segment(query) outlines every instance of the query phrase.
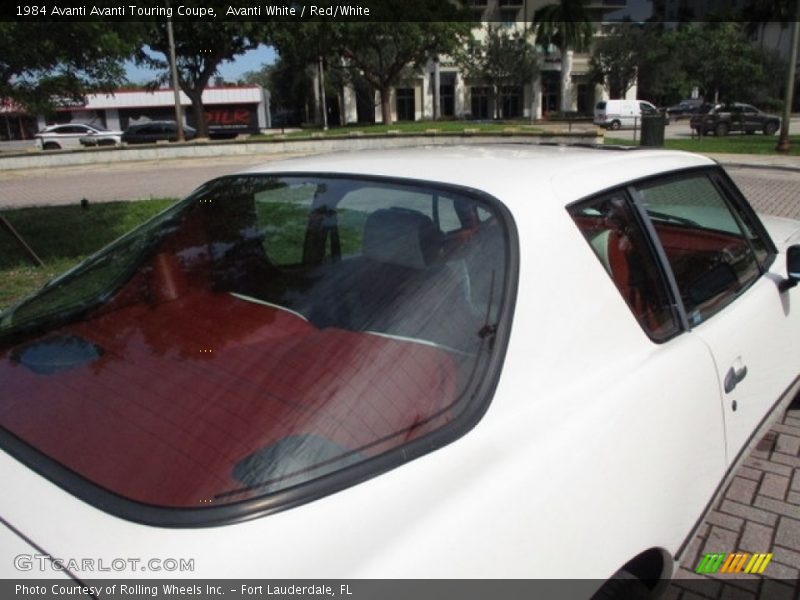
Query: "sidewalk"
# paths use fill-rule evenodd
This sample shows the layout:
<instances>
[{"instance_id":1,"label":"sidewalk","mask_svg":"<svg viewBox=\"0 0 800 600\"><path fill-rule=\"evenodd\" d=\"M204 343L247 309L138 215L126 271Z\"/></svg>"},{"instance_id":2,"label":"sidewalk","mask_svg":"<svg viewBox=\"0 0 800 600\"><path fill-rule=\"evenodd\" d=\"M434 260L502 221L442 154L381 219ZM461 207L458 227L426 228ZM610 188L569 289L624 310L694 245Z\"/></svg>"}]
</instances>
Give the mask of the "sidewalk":
<instances>
[{"instance_id":1,"label":"sidewalk","mask_svg":"<svg viewBox=\"0 0 800 600\"><path fill-rule=\"evenodd\" d=\"M721 164L726 167L758 168L794 171L800 172L800 156L767 155L749 154L734 154L702 153L705 155L717 161Z\"/></svg>"},{"instance_id":2,"label":"sidewalk","mask_svg":"<svg viewBox=\"0 0 800 600\"><path fill-rule=\"evenodd\" d=\"M703 597L775 600L792 600L798 598L800 575L800 399L799 397L750 453L723 494L712 508L696 537L690 544L665 600L699 600ZM763 576L755 575L714 573L701 576L695 572L705 553L732 553L736 551L751 553L769 552L774 554Z\"/></svg>"}]
</instances>

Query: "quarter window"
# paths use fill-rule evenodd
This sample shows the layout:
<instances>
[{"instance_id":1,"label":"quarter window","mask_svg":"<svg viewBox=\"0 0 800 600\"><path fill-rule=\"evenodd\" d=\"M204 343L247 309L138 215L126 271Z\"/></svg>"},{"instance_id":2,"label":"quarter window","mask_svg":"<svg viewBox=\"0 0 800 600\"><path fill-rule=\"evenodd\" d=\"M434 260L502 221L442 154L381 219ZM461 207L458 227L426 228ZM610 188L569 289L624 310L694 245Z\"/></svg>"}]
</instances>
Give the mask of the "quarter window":
<instances>
[{"instance_id":1,"label":"quarter window","mask_svg":"<svg viewBox=\"0 0 800 600\"><path fill-rule=\"evenodd\" d=\"M678 322L666 285L646 236L625 193L616 192L570 207L570 213L640 324L653 339L659 341L669 338L678 331Z\"/></svg>"},{"instance_id":2,"label":"quarter window","mask_svg":"<svg viewBox=\"0 0 800 600\"><path fill-rule=\"evenodd\" d=\"M732 211L720 191L706 174L697 174L641 186L639 190L642 206L650 219L672 269L690 324L697 325L710 317L732 301L759 277L760 271L752 240L755 236ZM760 252L764 251L762 243Z\"/></svg>"}]
</instances>

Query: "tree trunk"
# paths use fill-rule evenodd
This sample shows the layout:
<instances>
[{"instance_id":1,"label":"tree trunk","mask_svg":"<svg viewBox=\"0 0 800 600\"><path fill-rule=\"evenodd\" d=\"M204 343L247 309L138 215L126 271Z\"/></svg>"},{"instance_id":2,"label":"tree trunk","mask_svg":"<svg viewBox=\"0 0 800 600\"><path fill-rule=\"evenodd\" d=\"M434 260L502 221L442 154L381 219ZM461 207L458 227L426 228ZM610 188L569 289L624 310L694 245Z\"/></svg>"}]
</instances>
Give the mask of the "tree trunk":
<instances>
[{"instance_id":1,"label":"tree trunk","mask_svg":"<svg viewBox=\"0 0 800 600\"><path fill-rule=\"evenodd\" d=\"M204 107L202 101L202 92L192 91L191 92L184 90L191 100L195 124L197 131L197 138L208 138L209 134L208 125L205 116Z\"/></svg>"},{"instance_id":2,"label":"tree trunk","mask_svg":"<svg viewBox=\"0 0 800 600\"><path fill-rule=\"evenodd\" d=\"M383 87L379 90L381 102L382 116L382 121L384 125L392 125L392 119L390 96L390 87Z\"/></svg>"}]
</instances>

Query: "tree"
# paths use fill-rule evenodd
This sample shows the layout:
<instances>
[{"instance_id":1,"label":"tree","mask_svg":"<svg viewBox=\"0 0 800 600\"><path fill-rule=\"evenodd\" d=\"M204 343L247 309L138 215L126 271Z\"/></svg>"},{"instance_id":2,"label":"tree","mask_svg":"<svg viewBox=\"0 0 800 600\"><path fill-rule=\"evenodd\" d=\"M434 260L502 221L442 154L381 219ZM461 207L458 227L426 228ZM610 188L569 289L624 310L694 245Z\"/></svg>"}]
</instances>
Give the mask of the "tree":
<instances>
[{"instance_id":1,"label":"tree","mask_svg":"<svg viewBox=\"0 0 800 600\"><path fill-rule=\"evenodd\" d=\"M343 76L338 67L341 60L334 53L335 26L332 22L320 21L287 23L273 33L272 42L278 52L279 58L271 72L272 88L278 93L279 101L284 103L284 108L292 110L300 106L305 107L305 121L311 121L309 107L312 106L318 121L322 120L321 96L319 86L319 70L321 62L327 72L330 66L334 69L333 77L329 71L325 77L326 98L339 98L339 89L344 83Z\"/></svg>"},{"instance_id":2,"label":"tree","mask_svg":"<svg viewBox=\"0 0 800 600\"><path fill-rule=\"evenodd\" d=\"M561 0L556 4L550 4L541 8L534 13L534 28L537 44L541 44L548 53L551 45L558 48L561 56L561 83L560 88L561 103L560 110L567 111L570 107L569 99L570 91L570 51L574 50L581 51L587 49L592 41L594 30L586 5L588 0Z\"/></svg>"},{"instance_id":3,"label":"tree","mask_svg":"<svg viewBox=\"0 0 800 600\"><path fill-rule=\"evenodd\" d=\"M455 52L455 59L466 78L482 81L490 88L495 119L501 117L498 99L501 89L506 86L522 86L531 81L539 71L538 58L533 47L528 41L525 34L520 32L509 33L497 27L489 27L485 37L482 41L473 39L462 48Z\"/></svg>"},{"instance_id":4,"label":"tree","mask_svg":"<svg viewBox=\"0 0 800 600\"><path fill-rule=\"evenodd\" d=\"M198 137L208 137L208 128L201 95L222 63L257 47L266 40L267 28L259 22L244 22L174 21L174 31L179 87L190 99ZM163 71L162 75L152 82L153 86L169 82L169 47L165 22L157 22L150 25L149 48L162 56L157 57L143 49L137 55L137 62Z\"/></svg>"},{"instance_id":5,"label":"tree","mask_svg":"<svg viewBox=\"0 0 800 600\"><path fill-rule=\"evenodd\" d=\"M596 40L591 62L591 74L594 81L607 85L611 98L621 98L636 83L639 98L648 99L658 105L672 104L689 95L696 82L687 72L685 55L677 32L663 27L661 23L634 23L628 22L611 26Z\"/></svg>"},{"instance_id":6,"label":"tree","mask_svg":"<svg viewBox=\"0 0 800 600\"><path fill-rule=\"evenodd\" d=\"M612 99L623 98L636 82L642 58L641 51L644 46L643 40L642 29L639 25L631 23L626 23L611 26L595 46L591 59L591 79L608 84L609 94Z\"/></svg>"},{"instance_id":7,"label":"tree","mask_svg":"<svg viewBox=\"0 0 800 600\"><path fill-rule=\"evenodd\" d=\"M106 23L77 21L65 26L49 23L27 22L0 22L0 97L13 101L32 112L49 111L62 102L81 101L86 93L98 91L111 91L126 81L122 61L133 55L141 41L142 29L135 23Z\"/></svg>"},{"instance_id":8,"label":"tree","mask_svg":"<svg viewBox=\"0 0 800 600\"><path fill-rule=\"evenodd\" d=\"M355 71L377 90L380 96L383 124L392 124L390 90L408 75L409 69L416 70L438 55L452 53L466 41L469 34L470 24L461 22L398 22L381 23L343 23L338 29L335 44L336 51L344 60L343 67Z\"/></svg>"},{"instance_id":9,"label":"tree","mask_svg":"<svg viewBox=\"0 0 800 600\"><path fill-rule=\"evenodd\" d=\"M722 97L730 100L752 96L753 91L766 81L766 74L764 70L765 58L762 52L752 44L741 23L729 22L708 22L701 26L690 26L678 31L679 40L682 47L687 72L694 78L705 92L707 97L713 97L715 103Z\"/></svg>"},{"instance_id":10,"label":"tree","mask_svg":"<svg viewBox=\"0 0 800 600\"><path fill-rule=\"evenodd\" d=\"M317 74L317 66L293 54L280 54L274 64L262 66L261 70L245 73L242 79L246 82L258 84L269 90L273 116L283 121L285 116L293 125L303 121L311 123L318 92L314 90ZM338 70L332 69L326 74L325 81L327 99L337 102L343 83ZM343 110L339 107L340 116Z\"/></svg>"}]
</instances>

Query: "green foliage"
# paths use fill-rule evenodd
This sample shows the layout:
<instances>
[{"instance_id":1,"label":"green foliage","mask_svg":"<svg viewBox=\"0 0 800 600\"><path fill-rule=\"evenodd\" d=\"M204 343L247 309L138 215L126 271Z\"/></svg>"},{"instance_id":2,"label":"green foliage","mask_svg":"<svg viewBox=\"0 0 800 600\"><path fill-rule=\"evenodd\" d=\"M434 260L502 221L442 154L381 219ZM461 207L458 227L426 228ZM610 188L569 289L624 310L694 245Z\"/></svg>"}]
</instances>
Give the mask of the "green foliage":
<instances>
[{"instance_id":1,"label":"green foliage","mask_svg":"<svg viewBox=\"0 0 800 600\"><path fill-rule=\"evenodd\" d=\"M671 104L689 96L695 86L707 100L742 101L759 104L763 99L779 97L782 93L781 85L782 77L773 76L786 70L779 57L753 45L743 23L710 21L702 24L685 24L676 29L667 29L661 24L648 23L644 24L624 23L608 28L605 36L598 40L592 62L592 72L597 81L607 81L612 97L620 97L635 80L638 85L638 96L660 105Z\"/></svg>"},{"instance_id":2,"label":"green foliage","mask_svg":"<svg viewBox=\"0 0 800 600\"><path fill-rule=\"evenodd\" d=\"M4 281L0 289L0 310L37 289L52 278L172 204L174 199L156 199L133 202L120 202L91 204L88 210L76 206L25 208L2 211L5 217L45 262L45 267L32 267L25 255L8 233L0 228L0 280Z\"/></svg>"},{"instance_id":3,"label":"green foliage","mask_svg":"<svg viewBox=\"0 0 800 600\"><path fill-rule=\"evenodd\" d=\"M510 33L498 27L489 27L484 40L473 39L463 47L454 52L454 57L464 77L484 82L492 91L492 103L497 110L499 104L496 100L503 86L522 86L527 84L539 73L538 58L534 49L524 33L516 32Z\"/></svg>"},{"instance_id":4,"label":"green foliage","mask_svg":"<svg viewBox=\"0 0 800 600\"><path fill-rule=\"evenodd\" d=\"M763 55L752 43L744 31L743 24L731 22L709 22L701 26L684 27L678 34L685 61L684 65L686 70L702 89L706 98L717 98L730 101L749 97L753 91L765 83L767 75L764 69Z\"/></svg>"},{"instance_id":5,"label":"green foliage","mask_svg":"<svg viewBox=\"0 0 800 600\"><path fill-rule=\"evenodd\" d=\"M674 150L680 150L699 153L784 155L776 150L777 136L751 135L731 135L723 137L709 136L687 138L665 139L664 148ZM629 139L605 137L604 144L629 146L640 144ZM795 156L800 155L800 136L792 135L790 139L790 146L789 155Z\"/></svg>"},{"instance_id":6,"label":"green foliage","mask_svg":"<svg viewBox=\"0 0 800 600\"><path fill-rule=\"evenodd\" d=\"M305 109L300 119L308 120L311 113L310 108L314 100L314 65L300 60L292 55L278 57L275 63L268 65L263 65L261 70L245 73L243 77L244 82L257 84L269 90L271 108L273 114L279 111L289 111L293 113ZM338 90L330 90L330 82L326 80L326 86L334 95Z\"/></svg>"},{"instance_id":7,"label":"green foliage","mask_svg":"<svg viewBox=\"0 0 800 600\"><path fill-rule=\"evenodd\" d=\"M343 58L342 66L353 76L359 76L380 93L384 124L391 124L391 113L389 101L389 90L408 76L409 69L417 69L438 55L452 53L468 39L471 27L469 23L459 22L389 22L385 23L341 23L336 29L334 40L334 54Z\"/></svg>"},{"instance_id":8,"label":"green foliage","mask_svg":"<svg viewBox=\"0 0 800 600\"><path fill-rule=\"evenodd\" d=\"M623 98L625 94L637 81L639 66L641 60L640 51L644 44L643 28L635 24L627 23L612 26L606 31L606 35L597 42L591 57L591 67L590 76L594 81L607 82L611 99Z\"/></svg>"},{"instance_id":9,"label":"green foliage","mask_svg":"<svg viewBox=\"0 0 800 600\"><path fill-rule=\"evenodd\" d=\"M86 93L97 91L110 91L125 82L122 60L133 55L141 41L142 29L138 23L87 22L75 21L66 26L44 22L0 22L0 98L14 101L31 112L49 111L59 104L81 101Z\"/></svg>"},{"instance_id":10,"label":"green foliage","mask_svg":"<svg viewBox=\"0 0 800 600\"><path fill-rule=\"evenodd\" d=\"M208 129L202 102L202 93L221 64L257 47L268 40L269 27L257 21L217 22L207 21L182 21L174 22L174 35L179 86L191 101L199 137L208 137ZM137 55L137 62L163 72L152 84L157 85L169 82L169 49L166 22L153 22L148 24L146 42L150 49L161 56L155 56L141 48Z\"/></svg>"},{"instance_id":11,"label":"green foliage","mask_svg":"<svg viewBox=\"0 0 800 600\"><path fill-rule=\"evenodd\" d=\"M447 2L433 3L422 0L408 0L404 2L371 2L370 7L384 17L386 22L358 22L336 21L287 23L273 33L272 40L279 54L296 66L315 63L322 57L326 65L326 77L341 77L341 82L348 82L358 89L374 89L380 92L384 123L391 123L389 96L390 89L407 78L411 70L418 68L439 55L452 53L468 39L471 27L469 22L459 21L460 9ZM410 13L417 19L413 22L406 20ZM292 74L284 71L284 77Z\"/></svg>"},{"instance_id":12,"label":"green foliage","mask_svg":"<svg viewBox=\"0 0 800 600\"><path fill-rule=\"evenodd\" d=\"M546 49L551 45L555 46L563 52L569 49L580 51L587 49L591 43L594 33L594 28L587 7L587 0L561 0L556 3L546 5L535 12L533 26L536 36L537 44L541 45Z\"/></svg>"}]
</instances>

